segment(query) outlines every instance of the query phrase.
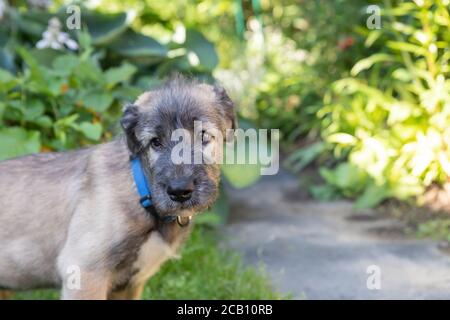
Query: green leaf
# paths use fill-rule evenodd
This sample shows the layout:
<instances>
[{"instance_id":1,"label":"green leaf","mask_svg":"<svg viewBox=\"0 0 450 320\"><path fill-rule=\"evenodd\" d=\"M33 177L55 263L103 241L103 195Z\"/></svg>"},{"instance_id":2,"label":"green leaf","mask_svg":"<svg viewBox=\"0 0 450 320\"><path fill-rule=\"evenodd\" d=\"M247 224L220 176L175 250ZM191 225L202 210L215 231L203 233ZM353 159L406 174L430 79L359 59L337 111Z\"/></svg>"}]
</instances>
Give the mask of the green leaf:
<instances>
[{"instance_id":1,"label":"green leaf","mask_svg":"<svg viewBox=\"0 0 450 320\"><path fill-rule=\"evenodd\" d=\"M93 45L105 45L109 43L125 31L128 25L127 22L127 14L123 13L111 14L106 14L95 12L90 12L84 9L81 13L82 18L82 22L86 24L92 40Z\"/></svg>"},{"instance_id":2,"label":"green leaf","mask_svg":"<svg viewBox=\"0 0 450 320\"><path fill-rule=\"evenodd\" d=\"M372 30L374 31L370 32L366 39L364 44L365 44L366 47L370 47L379 39L382 34L381 31L377 30Z\"/></svg>"},{"instance_id":3,"label":"green leaf","mask_svg":"<svg viewBox=\"0 0 450 320\"><path fill-rule=\"evenodd\" d=\"M365 189L362 195L358 197L355 203L355 207L360 209L365 208L371 208L379 204L388 197L390 196L390 194L387 185L377 185L374 183L370 183Z\"/></svg>"},{"instance_id":4,"label":"green leaf","mask_svg":"<svg viewBox=\"0 0 450 320\"><path fill-rule=\"evenodd\" d=\"M349 134L345 133L335 133L326 138L327 142L339 144L344 145L354 145L357 141L357 139L353 136Z\"/></svg>"},{"instance_id":5,"label":"green leaf","mask_svg":"<svg viewBox=\"0 0 450 320\"><path fill-rule=\"evenodd\" d=\"M338 190L333 186L331 185L326 184L322 185L312 186L308 189L313 197L318 200L327 201L334 200L340 198L340 195Z\"/></svg>"},{"instance_id":6,"label":"green leaf","mask_svg":"<svg viewBox=\"0 0 450 320\"><path fill-rule=\"evenodd\" d=\"M162 45L158 42L152 38L135 32L129 29L111 44L110 47L113 51L125 57L132 58L136 60L140 63L153 64L162 60L166 57L167 53L167 49Z\"/></svg>"},{"instance_id":7,"label":"green leaf","mask_svg":"<svg viewBox=\"0 0 450 320\"><path fill-rule=\"evenodd\" d=\"M405 51L413 53L417 55L421 55L422 56L426 55L427 51L425 48L409 43L405 42L395 41L387 41L387 46L392 49L400 51Z\"/></svg>"},{"instance_id":8,"label":"green leaf","mask_svg":"<svg viewBox=\"0 0 450 320\"><path fill-rule=\"evenodd\" d=\"M111 68L106 71L104 75L107 83L109 87L112 87L116 84L120 82L129 80L137 70L137 68L133 65L128 63L124 63L119 67Z\"/></svg>"},{"instance_id":9,"label":"green leaf","mask_svg":"<svg viewBox=\"0 0 450 320\"><path fill-rule=\"evenodd\" d=\"M33 121L35 120L42 115L43 115L45 108L44 104L39 100L35 99L29 101L24 106L24 116L25 120L29 121Z\"/></svg>"},{"instance_id":10,"label":"green leaf","mask_svg":"<svg viewBox=\"0 0 450 320\"><path fill-rule=\"evenodd\" d=\"M30 53L37 62L42 66L49 67L49 69L52 65L52 64L58 57L62 55L62 51L49 48L41 49L36 49L34 48L29 50Z\"/></svg>"},{"instance_id":11,"label":"green leaf","mask_svg":"<svg viewBox=\"0 0 450 320\"><path fill-rule=\"evenodd\" d=\"M345 162L340 164L333 170L329 169L325 167L321 167L319 170L320 175L324 178L327 183L337 188L346 196L353 196L357 193L361 191L364 187L366 183L366 176L364 172L356 166L350 163Z\"/></svg>"},{"instance_id":12,"label":"green leaf","mask_svg":"<svg viewBox=\"0 0 450 320\"><path fill-rule=\"evenodd\" d=\"M1 69L0 70L0 83L7 83L13 81L15 78L11 73L5 70Z\"/></svg>"},{"instance_id":13,"label":"green leaf","mask_svg":"<svg viewBox=\"0 0 450 320\"><path fill-rule=\"evenodd\" d=\"M82 61L77 67L74 71L74 75L81 81L84 82L86 81L93 82L97 84L102 84L104 83L104 79L102 71L97 64L95 64L93 60L88 60L86 61Z\"/></svg>"},{"instance_id":14,"label":"green leaf","mask_svg":"<svg viewBox=\"0 0 450 320\"><path fill-rule=\"evenodd\" d=\"M18 83L18 79L17 79L9 72L5 70L1 69L0 70L0 91L2 91L6 92L15 87Z\"/></svg>"},{"instance_id":15,"label":"green leaf","mask_svg":"<svg viewBox=\"0 0 450 320\"><path fill-rule=\"evenodd\" d=\"M44 116L46 115L38 117L36 120L32 121L37 124L39 126L43 128L51 128L53 123L51 118L48 116Z\"/></svg>"},{"instance_id":16,"label":"green leaf","mask_svg":"<svg viewBox=\"0 0 450 320\"><path fill-rule=\"evenodd\" d=\"M192 29L186 29L186 37L185 46L187 50L195 53L199 60L201 66L205 69L211 71L217 66L219 61L217 53L214 44L205 38L202 33Z\"/></svg>"},{"instance_id":17,"label":"green leaf","mask_svg":"<svg viewBox=\"0 0 450 320\"><path fill-rule=\"evenodd\" d=\"M43 32L45 31L48 25L48 21L52 18L52 14L44 10L31 9L26 11L21 11L17 18L17 23L20 30L25 33L37 37L41 37Z\"/></svg>"},{"instance_id":18,"label":"green leaf","mask_svg":"<svg viewBox=\"0 0 450 320\"><path fill-rule=\"evenodd\" d=\"M98 112L102 112L107 110L113 102L113 98L110 93L105 92L101 90L91 90L93 91L89 91L82 96L83 102L84 100L84 105L88 108L90 108Z\"/></svg>"},{"instance_id":19,"label":"green leaf","mask_svg":"<svg viewBox=\"0 0 450 320\"><path fill-rule=\"evenodd\" d=\"M116 87L112 92L113 97L121 101L133 101L142 93L142 89L141 89L137 87L125 85L121 85L121 86Z\"/></svg>"},{"instance_id":20,"label":"green leaf","mask_svg":"<svg viewBox=\"0 0 450 320\"><path fill-rule=\"evenodd\" d=\"M83 133L87 138L92 140L97 141L100 139L102 132L102 124L98 123L93 124L89 122L82 122L79 126L79 131Z\"/></svg>"},{"instance_id":21,"label":"green leaf","mask_svg":"<svg viewBox=\"0 0 450 320\"><path fill-rule=\"evenodd\" d=\"M293 154L289 156L286 162L289 166L292 166L293 170L298 171L302 170L313 161L318 157L325 151L327 147L324 142L318 142L302 148L301 148L293 153Z\"/></svg>"},{"instance_id":22,"label":"green leaf","mask_svg":"<svg viewBox=\"0 0 450 320\"><path fill-rule=\"evenodd\" d=\"M16 48L16 50L17 52L24 61L31 69L35 69L39 67L39 65L37 61L31 53L25 48L20 46Z\"/></svg>"},{"instance_id":23,"label":"green leaf","mask_svg":"<svg viewBox=\"0 0 450 320\"><path fill-rule=\"evenodd\" d=\"M74 69L78 67L79 63L78 59L75 55L71 55L67 54L65 55L61 55L55 58L53 61L52 65L54 69L55 70L60 74L66 76L71 74Z\"/></svg>"},{"instance_id":24,"label":"green leaf","mask_svg":"<svg viewBox=\"0 0 450 320\"><path fill-rule=\"evenodd\" d=\"M393 57L387 54L381 53L377 53L379 54L374 54L369 57L362 59L355 64L351 70L351 75L354 76L358 75L361 71L371 68L374 64L381 62L394 61Z\"/></svg>"},{"instance_id":25,"label":"green leaf","mask_svg":"<svg viewBox=\"0 0 450 320\"><path fill-rule=\"evenodd\" d=\"M0 129L0 161L3 160L31 153L35 153L39 152L41 144L40 143L40 133L36 131L26 131L25 129L18 127L11 127L7 128Z\"/></svg>"}]
</instances>

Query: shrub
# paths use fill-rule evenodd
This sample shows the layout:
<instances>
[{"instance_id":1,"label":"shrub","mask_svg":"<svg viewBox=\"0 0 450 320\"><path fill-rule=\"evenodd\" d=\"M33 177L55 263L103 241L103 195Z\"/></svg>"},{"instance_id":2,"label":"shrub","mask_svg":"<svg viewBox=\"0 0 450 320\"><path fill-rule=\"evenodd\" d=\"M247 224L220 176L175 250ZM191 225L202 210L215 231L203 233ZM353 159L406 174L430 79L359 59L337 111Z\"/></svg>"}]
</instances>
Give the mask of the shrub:
<instances>
[{"instance_id":1,"label":"shrub","mask_svg":"<svg viewBox=\"0 0 450 320\"><path fill-rule=\"evenodd\" d=\"M450 23L450 13L447 0L425 0L416 2L404 1L386 1L383 11L383 25L381 29L367 32L366 46L377 45L380 51L357 62L351 70L351 77L341 79L333 84L332 89L325 100L326 105L317 113L322 123L322 137L325 144L323 150L333 150L334 158L340 163L334 170L322 169L321 173L329 185L318 190L323 196L337 193L358 197L356 204L361 207L374 206L389 196L404 199L422 194L430 184L446 182L450 173L450 94L449 65L450 59L448 27Z\"/></svg>"},{"instance_id":2,"label":"shrub","mask_svg":"<svg viewBox=\"0 0 450 320\"><path fill-rule=\"evenodd\" d=\"M0 137L2 144L0 151L0 159L8 158L34 152L54 150L65 150L99 141L103 138L110 138L113 124L121 111L121 101L134 99L140 90L128 84L135 71L136 67L127 63L103 71L99 65L98 61L87 51L80 55L68 53L62 54L55 58L50 68L39 63L26 49L18 47L17 50L27 67L22 74L14 75L5 70L0 70Z\"/></svg>"},{"instance_id":3,"label":"shrub","mask_svg":"<svg viewBox=\"0 0 450 320\"><path fill-rule=\"evenodd\" d=\"M81 30L66 30L71 42L66 42L71 51L62 44L41 39L44 31L54 31L61 35L64 30L62 23L68 17L65 6L55 10L27 8L19 1L16 5L3 8L0 29L0 99L0 160L33 152L70 149L108 139L115 133L114 126L121 112L121 105L135 99L139 93L161 82L166 75L174 71L184 72L210 78L210 71L218 64L214 46L201 33L193 29L187 30L185 40L180 43L170 42L163 44L148 36L134 31L130 26L131 21L125 13L102 13L81 7Z\"/></svg>"}]
</instances>

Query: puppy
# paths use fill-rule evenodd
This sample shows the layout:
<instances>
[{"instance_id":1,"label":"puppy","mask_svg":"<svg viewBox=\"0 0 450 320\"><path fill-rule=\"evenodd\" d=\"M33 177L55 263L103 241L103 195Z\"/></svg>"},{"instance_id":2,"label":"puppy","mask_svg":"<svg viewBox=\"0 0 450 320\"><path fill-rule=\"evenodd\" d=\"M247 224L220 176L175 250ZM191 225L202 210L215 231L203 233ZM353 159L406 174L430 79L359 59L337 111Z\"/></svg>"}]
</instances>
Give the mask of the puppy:
<instances>
[{"instance_id":1,"label":"puppy","mask_svg":"<svg viewBox=\"0 0 450 320\"><path fill-rule=\"evenodd\" d=\"M200 134L201 144L218 150L227 129L235 129L236 125L234 106L224 89L177 76L160 88L141 95L134 104L125 107L121 123L125 135L115 141L80 150L62 153L48 153L27 156L0 162L0 288L10 290L56 287L62 288L62 299L139 299L146 282L168 258L172 257L191 229L191 217L213 204L217 196L221 170L217 163L174 163L172 151L176 144L171 137L175 130L182 129L195 137L194 122L200 122L212 132L223 133L215 136L203 130ZM139 177L148 185L151 195L145 198L138 189Z\"/></svg>"}]
</instances>

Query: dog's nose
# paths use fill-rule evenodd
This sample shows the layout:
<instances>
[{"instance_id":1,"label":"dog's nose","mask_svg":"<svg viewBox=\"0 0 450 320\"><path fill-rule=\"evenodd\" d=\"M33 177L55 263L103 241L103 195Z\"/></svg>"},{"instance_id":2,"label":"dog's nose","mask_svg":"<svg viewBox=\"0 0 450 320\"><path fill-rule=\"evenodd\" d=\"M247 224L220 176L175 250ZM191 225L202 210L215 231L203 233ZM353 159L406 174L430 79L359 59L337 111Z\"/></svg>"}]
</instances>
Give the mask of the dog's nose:
<instances>
[{"instance_id":1,"label":"dog's nose","mask_svg":"<svg viewBox=\"0 0 450 320\"><path fill-rule=\"evenodd\" d=\"M186 201L190 199L194 190L194 183L192 179L188 179L184 178L183 179L179 179L171 181L168 186L167 191L167 192L172 201L182 202Z\"/></svg>"}]
</instances>

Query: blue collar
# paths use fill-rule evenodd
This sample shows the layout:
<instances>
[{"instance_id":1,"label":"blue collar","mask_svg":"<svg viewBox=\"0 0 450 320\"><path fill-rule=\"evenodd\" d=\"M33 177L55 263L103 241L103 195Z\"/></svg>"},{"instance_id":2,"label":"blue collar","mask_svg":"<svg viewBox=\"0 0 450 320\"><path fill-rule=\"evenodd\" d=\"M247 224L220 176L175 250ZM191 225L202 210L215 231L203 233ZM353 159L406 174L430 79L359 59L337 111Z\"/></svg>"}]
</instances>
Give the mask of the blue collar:
<instances>
[{"instance_id":1,"label":"blue collar","mask_svg":"<svg viewBox=\"0 0 450 320\"><path fill-rule=\"evenodd\" d=\"M151 195L151 191L140 160L141 159L137 156L130 157L131 168L135 184L140 197L139 201L142 207L148 212L152 215L158 220L164 223L168 223L172 222L176 220L179 225L183 227L189 225L190 218L187 223L182 223L181 218L175 215L169 215L161 217L157 212L153 204Z\"/></svg>"},{"instance_id":2,"label":"blue collar","mask_svg":"<svg viewBox=\"0 0 450 320\"><path fill-rule=\"evenodd\" d=\"M141 163L140 158L135 157L130 160L131 164L131 167L136 187L140 196L140 204L147 210L153 205L151 197L151 192L146 179Z\"/></svg>"}]
</instances>

